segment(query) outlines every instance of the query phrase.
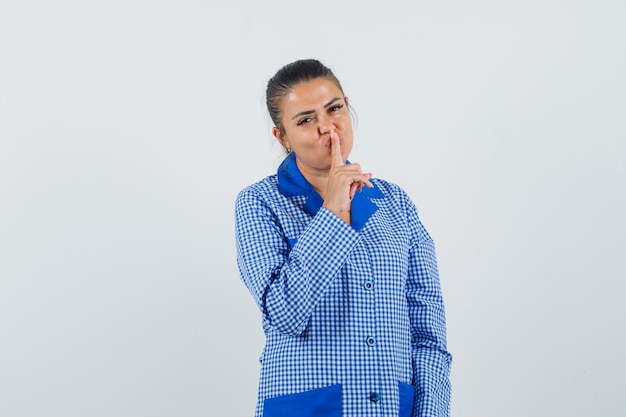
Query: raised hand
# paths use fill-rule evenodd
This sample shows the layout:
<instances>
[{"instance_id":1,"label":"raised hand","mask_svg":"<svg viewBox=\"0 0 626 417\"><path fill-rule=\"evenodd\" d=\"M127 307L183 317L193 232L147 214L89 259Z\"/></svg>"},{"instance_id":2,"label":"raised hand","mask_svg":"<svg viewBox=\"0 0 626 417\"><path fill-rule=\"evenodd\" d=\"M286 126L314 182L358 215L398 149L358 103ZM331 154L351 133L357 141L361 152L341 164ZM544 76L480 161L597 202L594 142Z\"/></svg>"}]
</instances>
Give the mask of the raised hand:
<instances>
[{"instance_id":1,"label":"raised hand","mask_svg":"<svg viewBox=\"0 0 626 417\"><path fill-rule=\"evenodd\" d=\"M363 186L373 187L369 180L373 175L370 173L362 173L360 165L356 163L346 164L344 158L341 153L341 146L339 136L332 128L330 132L331 148L331 164L326 191L324 197L324 202L323 206L331 211L350 224L350 214L351 202L356 192L359 192Z\"/></svg>"}]
</instances>

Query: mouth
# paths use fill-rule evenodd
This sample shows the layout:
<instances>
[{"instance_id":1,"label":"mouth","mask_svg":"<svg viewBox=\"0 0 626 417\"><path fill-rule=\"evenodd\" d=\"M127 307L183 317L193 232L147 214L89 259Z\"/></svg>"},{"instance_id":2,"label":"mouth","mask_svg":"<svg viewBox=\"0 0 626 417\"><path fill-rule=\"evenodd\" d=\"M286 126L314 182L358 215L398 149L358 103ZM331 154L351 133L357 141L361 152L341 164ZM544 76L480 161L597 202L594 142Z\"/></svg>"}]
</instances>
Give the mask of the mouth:
<instances>
[{"instance_id":1,"label":"mouth","mask_svg":"<svg viewBox=\"0 0 626 417\"><path fill-rule=\"evenodd\" d=\"M330 139L324 144L325 147L330 148L332 143ZM342 145L343 143L343 137L340 137L339 140L339 144Z\"/></svg>"}]
</instances>

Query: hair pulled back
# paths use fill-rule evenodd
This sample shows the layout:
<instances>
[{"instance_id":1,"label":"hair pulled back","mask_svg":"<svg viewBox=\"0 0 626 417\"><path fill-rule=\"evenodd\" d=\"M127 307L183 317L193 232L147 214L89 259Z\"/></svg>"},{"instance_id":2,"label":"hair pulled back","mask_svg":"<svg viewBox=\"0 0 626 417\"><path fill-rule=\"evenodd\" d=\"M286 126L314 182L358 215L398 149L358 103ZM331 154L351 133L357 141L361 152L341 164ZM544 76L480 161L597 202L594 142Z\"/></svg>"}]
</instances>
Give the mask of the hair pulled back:
<instances>
[{"instance_id":1,"label":"hair pulled back","mask_svg":"<svg viewBox=\"0 0 626 417\"><path fill-rule=\"evenodd\" d=\"M303 82L308 82L320 78L325 78L335 82L337 86L343 94L343 90L339 81L330 69L317 60L313 59L303 59L288 64L281 68L277 72L268 82L266 90L266 102L269 114L275 126L280 129L280 133L284 133L284 128L281 122L282 115L281 110L281 102L283 98L295 88L295 86Z\"/></svg>"}]
</instances>

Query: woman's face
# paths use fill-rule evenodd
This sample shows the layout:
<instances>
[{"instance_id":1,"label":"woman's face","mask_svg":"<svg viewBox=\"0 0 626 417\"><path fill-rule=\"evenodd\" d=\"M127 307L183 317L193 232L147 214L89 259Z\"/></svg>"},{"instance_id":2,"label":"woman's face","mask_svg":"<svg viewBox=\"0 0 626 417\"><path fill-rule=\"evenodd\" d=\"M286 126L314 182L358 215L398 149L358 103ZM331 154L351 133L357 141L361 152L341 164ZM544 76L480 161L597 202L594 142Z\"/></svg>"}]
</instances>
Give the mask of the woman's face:
<instances>
[{"instance_id":1,"label":"woman's face","mask_svg":"<svg viewBox=\"0 0 626 417\"><path fill-rule=\"evenodd\" d=\"M326 171L330 169L331 163L331 144L330 133L333 129L338 136L341 144L341 152L344 160L348 159L353 143L352 121L348 110L347 99L336 84L331 80L324 78L318 78L311 81L298 84L282 99L282 122L284 130L284 135L275 127L272 132L282 145L295 152L298 165L301 171Z\"/></svg>"}]
</instances>

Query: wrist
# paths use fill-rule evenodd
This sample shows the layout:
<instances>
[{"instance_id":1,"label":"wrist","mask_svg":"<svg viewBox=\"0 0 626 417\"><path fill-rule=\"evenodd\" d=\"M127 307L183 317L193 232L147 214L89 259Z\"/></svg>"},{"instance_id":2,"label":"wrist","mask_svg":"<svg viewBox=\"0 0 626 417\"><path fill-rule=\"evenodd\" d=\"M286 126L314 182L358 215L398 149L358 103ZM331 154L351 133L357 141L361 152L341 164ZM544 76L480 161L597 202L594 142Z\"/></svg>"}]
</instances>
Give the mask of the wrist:
<instances>
[{"instance_id":1,"label":"wrist","mask_svg":"<svg viewBox=\"0 0 626 417\"><path fill-rule=\"evenodd\" d=\"M348 209L343 209L330 206L324 204L322 207L326 209L332 213L336 216L343 220L347 223L350 224L351 215L351 211L348 207Z\"/></svg>"}]
</instances>

